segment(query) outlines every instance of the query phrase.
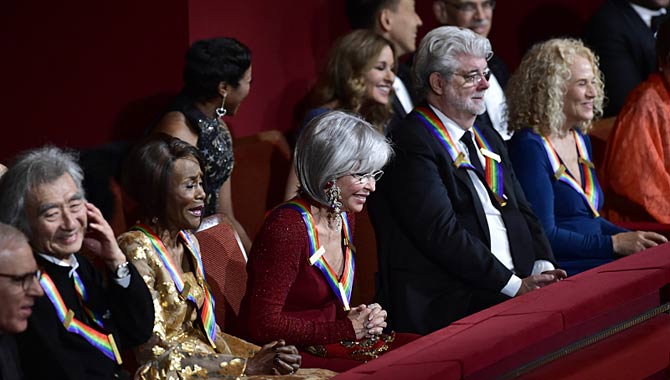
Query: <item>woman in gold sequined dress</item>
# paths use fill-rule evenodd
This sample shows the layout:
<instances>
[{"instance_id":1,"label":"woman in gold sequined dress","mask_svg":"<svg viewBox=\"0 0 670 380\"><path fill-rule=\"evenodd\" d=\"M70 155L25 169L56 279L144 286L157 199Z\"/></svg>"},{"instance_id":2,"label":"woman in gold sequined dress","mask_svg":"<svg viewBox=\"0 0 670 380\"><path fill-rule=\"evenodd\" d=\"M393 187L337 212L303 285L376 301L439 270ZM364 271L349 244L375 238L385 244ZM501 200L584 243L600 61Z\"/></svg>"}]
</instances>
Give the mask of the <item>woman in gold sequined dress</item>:
<instances>
[{"instance_id":1,"label":"woman in gold sequined dress","mask_svg":"<svg viewBox=\"0 0 670 380\"><path fill-rule=\"evenodd\" d=\"M219 331L214 318L214 302L205 279L197 240L190 230L197 228L201 220L205 195L202 177L202 161L196 148L178 139L159 133L130 152L124 172L124 186L129 195L139 202L142 216L140 224L118 237L120 247L142 275L152 295L155 312L154 330L151 339L136 350L136 357L140 365L135 379L231 378L259 375L291 375L291 379L322 378L333 374L322 371L297 371L302 360L294 346L287 346L282 339L260 347Z\"/></svg>"}]
</instances>

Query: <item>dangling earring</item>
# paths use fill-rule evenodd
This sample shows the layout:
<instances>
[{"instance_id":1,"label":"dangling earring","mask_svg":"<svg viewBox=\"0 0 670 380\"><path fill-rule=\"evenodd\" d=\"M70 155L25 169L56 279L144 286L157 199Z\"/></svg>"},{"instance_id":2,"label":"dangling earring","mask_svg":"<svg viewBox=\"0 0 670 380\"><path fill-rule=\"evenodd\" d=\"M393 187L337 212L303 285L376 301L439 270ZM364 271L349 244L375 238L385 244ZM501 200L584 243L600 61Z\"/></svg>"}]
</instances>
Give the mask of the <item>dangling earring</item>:
<instances>
[{"instance_id":1,"label":"dangling earring","mask_svg":"<svg viewBox=\"0 0 670 380\"><path fill-rule=\"evenodd\" d=\"M335 227L339 229L341 224L341 211L342 203L340 202L341 198L341 191L339 187L335 184L335 181L330 181L327 185L326 193L329 204L329 222L334 222Z\"/></svg>"},{"instance_id":2,"label":"dangling earring","mask_svg":"<svg viewBox=\"0 0 670 380\"><path fill-rule=\"evenodd\" d=\"M227 111L225 108L225 103L227 95L228 94L224 92L222 98L222 102L221 107L215 109L215 112L218 119L219 117L219 119L226 115Z\"/></svg>"}]
</instances>

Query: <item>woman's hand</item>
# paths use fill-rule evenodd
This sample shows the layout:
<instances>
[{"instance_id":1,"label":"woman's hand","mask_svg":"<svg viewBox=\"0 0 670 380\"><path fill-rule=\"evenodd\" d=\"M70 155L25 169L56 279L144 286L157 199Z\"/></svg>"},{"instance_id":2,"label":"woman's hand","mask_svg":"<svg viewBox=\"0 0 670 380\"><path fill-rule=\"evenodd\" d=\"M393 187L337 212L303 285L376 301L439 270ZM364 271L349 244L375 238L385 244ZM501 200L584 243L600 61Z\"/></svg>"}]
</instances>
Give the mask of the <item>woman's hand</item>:
<instances>
[{"instance_id":1,"label":"woman's hand","mask_svg":"<svg viewBox=\"0 0 670 380\"><path fill-rule=\"evenodd\" d=\"M367 306L362 304L350 310L347 316L351 321L356 335L356 340L361 339L367 335L368 335L368 329L367 325L370 323L369 316L372 310L367 307Z\"/></svg>"},{"instance_id":2,"label":"woman's hand","mask_svg":"<svg viewBox=\"0 0 670 380\"><path fill-rule=\"evenodd\" d=\"M367 306L371 313L368 316L368 322L366 326L369 330L365 336L367 338L371 338L378 335L382 334L383 330L387 325L386 321L387 313L378 303L374 303Z\"/></svg>"},{"instance_id":3,"label":"woman's hand","mask_svg":"<svg viewBox=\"0 0 670 380\"><path fill-rule=\"evenodd\" d=\"M265 345L252 357L248 359L245 375L282 375L291 374L297 371L301 364L301 357L296 347L292 345L286 345L284 340L278 340Z\"/></svg>"},{"instance_id":4,"label":"woman's hand","mask_svg":"<svg viewBox=\"0 0 670 380\"><path fill-rule=\"evenodd\" d=\"M626 256L660 244L665 243L668 241L664 236L657 233L645 231L634 231L630 232L626 232L617 234L612 236L613 248L615 253L622 256Z\"/></svg>"}]
</instances>

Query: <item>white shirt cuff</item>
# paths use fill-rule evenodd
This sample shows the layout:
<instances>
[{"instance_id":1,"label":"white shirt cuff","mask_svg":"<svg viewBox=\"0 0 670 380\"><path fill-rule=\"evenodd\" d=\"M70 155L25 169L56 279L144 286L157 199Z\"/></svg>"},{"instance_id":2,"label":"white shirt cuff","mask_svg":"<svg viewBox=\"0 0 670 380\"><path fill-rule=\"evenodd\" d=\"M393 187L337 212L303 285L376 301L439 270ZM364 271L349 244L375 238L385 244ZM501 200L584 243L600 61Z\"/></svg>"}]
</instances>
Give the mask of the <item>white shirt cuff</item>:
<instances>
[{"instance_id":1,"label":"white shirt cuff","mask_svg":"<svg viewBox=\"0 0 670 380\"><path fill-rule=\"evenodd\" d=\"M510 297L514 297L516 295L520 288L522 284L522 280L517 276L516 275L512 275L508 282L505 286L501 291L501 293L506 295Z\"/></svg>"},{"instance_id":2,"label":"white shirt cuff","mask_svg":"<svg viewBox=\"0 0 670 380\"><path fill-rule=\"evenodd\" d=\"M128 288L130 284L131 276L129 272L128 275L125 276L121 278L114 278L112 279L116 282L115 283L124 288Z\"/></svg>"},{"instance_id":3,"label":"white shirt cuff","mask_svg":"<svg viewBox=\"0 0 670 380\"><path fill-rule=\"evenodd\" d=\"M546 260L536 260L534 263L533 269L531 275L535 275L543 273L543 272L556 269L554 265L550 262Z\"/></svg>"}]
</instances>

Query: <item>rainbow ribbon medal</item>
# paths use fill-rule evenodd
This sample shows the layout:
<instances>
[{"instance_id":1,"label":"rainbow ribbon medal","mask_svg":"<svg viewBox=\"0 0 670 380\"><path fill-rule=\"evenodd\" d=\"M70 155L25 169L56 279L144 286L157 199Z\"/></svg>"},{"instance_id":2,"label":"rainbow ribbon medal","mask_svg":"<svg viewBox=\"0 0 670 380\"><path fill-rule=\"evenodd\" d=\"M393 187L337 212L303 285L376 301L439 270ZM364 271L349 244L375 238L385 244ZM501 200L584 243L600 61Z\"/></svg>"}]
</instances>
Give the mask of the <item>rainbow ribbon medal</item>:
<instances>
[{"instance_id":1,"label":"rainbow ribbon medal","mask_svg":"<svg viewBox=\"0 0 670 380\"><path fill-rule=\"evenodd\" d=\"M204 269L199 252L187 233L182 230L180 235L186 243L187 250L195 260L196 264L196 271L200 277L203 286L205 298L202 307L199 308L201 321L210 344L215 348L216 332L216 322L214 312L215 302L210 290L207 285L205 279ZM141 224L133 227L132 229L144 233L149 239L153 247L164 266L168 271L181 298L191 300L198 308L198 302L190 293L190 286L182 280L181 276L168 251L158 236L146 225Z\"/></svg>"},{"instance_id":2,"label":"rainbow ribbon medal","mask_svg":"<svg viewBox=\"0 0 670 380\"><path fill-rule=\"evenodd\" d=\"M579 164L582 165L584 177L583 189L570 173L569 175L565 166L561 161L552 144L545 136L540 135L541 140L545 149L554 173L554 178L565 183L575 190L584 200L587 204L596 218L600 216L597 209L600 200L595 181L595 167L591 161L584 141L582 136L573 130L572 131L577 146L579 157Z\"/></svg>"},{"instance_id":3,"label":"rainbow ribbon medal","mask_svg":"<svg viewBox=\"0 0 670 380\"><path fill-rule=\"evenodd\" d=\"M104 328L101 318L86 305L88 299L88 295L82 280L81 279L76 270L72 272L73 276L74 284L76 292L81 300L84 311L91 320L97 325L101 328Z\"/></svg>"},{"instance_id":4,"label":"rainbow ribbon medal","mask_svg":"<svg viewBox=\"0 0 670 380\"><path fill-rule=\"evenodd\" d=\"M485 182L496 200L501 206L505 206L507 199L504 193L504 187L503 170L500 156L493 152L490 145L475 125L473 128L475 139L486 162L485 169ZM423 107L416 107L415 110L418 117L428 129L441 143L452 159L453 163L456 168L462 168L471 169L477 172L474 166L469 162L464 153L460 151L452 139L443 123L430 109Z\"/></svg>"},{"instance_id":5,"label":"rainbow ribbon medal","mask_svg":"<svg viewBox=\"0 0 670 380\"><path fill-rule=\"evenodd\" d=\"M344 270L340 280L337 275L325 259L324 254L326 249L320 246L317 228L312 215L309 209L309 205L303 200L299 199L294 199L281 206L291 208L300 212L307 229L310 249L310 264L315 266L320 269L329 285L338 298L342 303L345 311L350 310L350 302L353 285L355 269L355 265L353 253L354 249L351 239L350 228L346 215L343 211L341 215L343 222L343 229L346 245Z\"/></svg>"},{"instance_id":6,"label":"rainbow ribbon medal","mask_svg":"<svg viewBox=\"0 0 670 380\"><path fill-rule=\"evenodd\" d=\"M54 307L58 317L64 327L68 332L76 334L80 336L110 359L116 361L119 365L122 364L122 359L112 334L105 335L96 330L75 318L73 311L67 308L62 298L53 281L48 274L43 273L39 283Z\"/></svg>"}]
</instances>

